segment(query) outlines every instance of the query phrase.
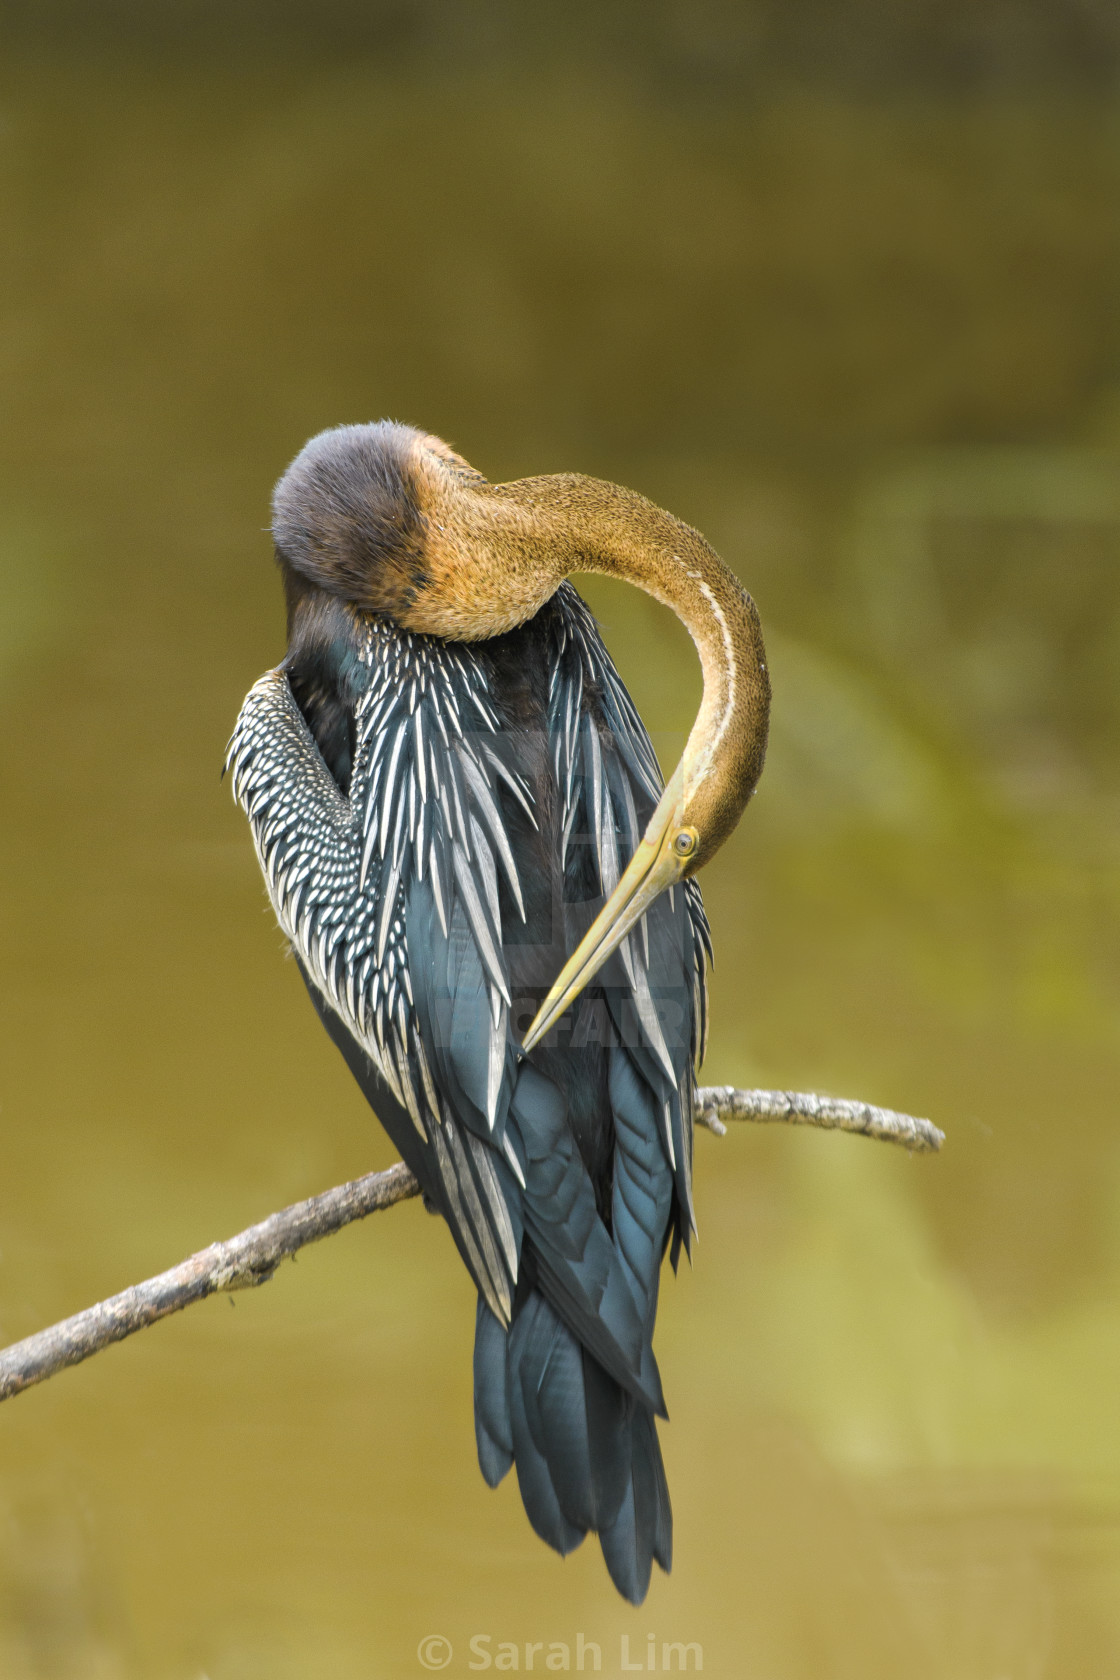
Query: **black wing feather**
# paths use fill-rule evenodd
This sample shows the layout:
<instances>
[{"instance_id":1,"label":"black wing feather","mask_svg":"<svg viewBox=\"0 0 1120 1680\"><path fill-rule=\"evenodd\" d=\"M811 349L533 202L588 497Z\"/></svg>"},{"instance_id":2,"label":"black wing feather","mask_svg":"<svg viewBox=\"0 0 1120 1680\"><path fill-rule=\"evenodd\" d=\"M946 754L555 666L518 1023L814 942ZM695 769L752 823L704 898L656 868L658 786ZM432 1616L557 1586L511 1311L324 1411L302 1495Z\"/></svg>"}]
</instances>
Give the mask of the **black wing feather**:
<instances>
[{"instance_id":1,"label":"black wing feather","mask_svg":"<svg viewBox=\"0 0 1120 1680\"><path fill-rule=\"evenodd\" d=\"M694 1065L703 1041L708 933L698 892L691 886L661 898L530 1062L520 1059L514 1005L540 996L628 860L661 790L649 740L583 604L567 584L528 627L472 649L431 640L346 610L345 680L331 702L328 657L316 649L313 707L301 713L298 656L260 681L246 700L229 752L235 791L248 813L271 899L323 1021L431 1203L442 1212L479 1291L474 1373L479 1465L492 1485L515 1463L526 1509L537 1532L563 1553L594 1528L616 1585L635 1602L645 1594L652 1560L671 1562L671 1512L653 1417L665 1409L652 1343L661 1257L671 1236L674 1258L691 1230L691 1117Z\"/></svg>"}]
</instances>

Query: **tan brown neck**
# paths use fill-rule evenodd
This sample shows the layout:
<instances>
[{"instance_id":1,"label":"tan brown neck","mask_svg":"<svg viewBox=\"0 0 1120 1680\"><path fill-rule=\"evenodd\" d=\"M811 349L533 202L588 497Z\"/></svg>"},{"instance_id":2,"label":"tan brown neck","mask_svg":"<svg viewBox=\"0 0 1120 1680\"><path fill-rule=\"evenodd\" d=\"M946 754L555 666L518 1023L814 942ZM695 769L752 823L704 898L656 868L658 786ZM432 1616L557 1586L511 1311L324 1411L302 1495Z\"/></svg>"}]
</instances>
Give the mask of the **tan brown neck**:
<instances>
[{"instance_id":1,"label":"tan brown neck","mask_svg":"<svg viewBox=\"0 0 1120 1680\"><path fill-rule=\"evenodd\" d=\"M507 629L533 615L568 574L587 570L625 579L671 608L689 631L701 659L704 697L682 759L685 815L702 840L688 874L707 860L732 830L761 773L767 738L770 688L758 614L750 597L700 534L636 493L610 483L573 474L551 475L494 486L462 473L449 478L442 464L428 478L421 504L428 512L426 551L432 586L417 599L412 627L470 639Z\"/></svg>"}]
</instances>

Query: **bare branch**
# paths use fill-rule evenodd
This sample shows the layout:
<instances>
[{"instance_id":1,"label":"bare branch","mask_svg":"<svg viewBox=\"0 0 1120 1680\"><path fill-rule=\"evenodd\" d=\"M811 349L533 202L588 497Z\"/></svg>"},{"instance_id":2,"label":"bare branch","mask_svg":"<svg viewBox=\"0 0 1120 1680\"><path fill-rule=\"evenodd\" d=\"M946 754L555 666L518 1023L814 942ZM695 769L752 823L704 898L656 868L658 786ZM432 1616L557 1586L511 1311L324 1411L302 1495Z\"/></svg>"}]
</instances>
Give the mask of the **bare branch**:
<instances>
[{"instance_id":1,"label":"bare branch","mask_svg":"<svg viewBox=\"0 0 1120 1680\"><path fill-rule=\"evenodd\" d=\"M215 1243L163 1273L0 1351L0 1401L9 1397L139 1330L214 1293L255 1286L268 1281L282 1260L308 1244L374 1212L419 1194L418 1182L401 1162L383 1172L373 1173L286 1208L227 1241Z\"/></svg>"},{"instance_id":2,"label":"bare branch","mask_svg":"<svg viewBox=\"0 0 1120 1680\"><path fill-rule=\"evenodd\" d=\"M284 1209L226 1241L213 1244L170 1269L0 1351L0 1401L9 1398L145 1327L215 1293L257 1286L270 1279L283 1258L359 1219L419 1194L419 1184L402 1162L384 1171L369 1174ZM859 1132L921 1151L939 1149L944 1135L928 1122L861 1103L806 1094L710 1087L697 1090L694 1121L722 1136L724 1120L795 1123Z\"/></svg>"},{"instance_id":3,"label":"bare branch","mask_svg":"<svg viewBox=\"0 0 1120 1680\"><path fill-rule=\"evenodd\" d=\"M701 1087L696 1091L694 1121L723 1136L726 1120L802 1124L857 1133L899 1144L913 1152L936 1152L944 1143L944 1134L928 1120L906 1115L858 1101L827 1097L812 1093L742 1090L731 1087Z\"/></svg>"}]
</instances>

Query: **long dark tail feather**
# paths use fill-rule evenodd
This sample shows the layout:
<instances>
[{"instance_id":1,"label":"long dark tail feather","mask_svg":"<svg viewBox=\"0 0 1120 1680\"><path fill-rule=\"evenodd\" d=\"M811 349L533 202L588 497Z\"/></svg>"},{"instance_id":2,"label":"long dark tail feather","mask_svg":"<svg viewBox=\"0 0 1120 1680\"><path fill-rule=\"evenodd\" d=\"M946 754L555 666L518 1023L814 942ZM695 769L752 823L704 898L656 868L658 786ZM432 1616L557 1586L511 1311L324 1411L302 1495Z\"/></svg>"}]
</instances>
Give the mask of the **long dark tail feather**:
<instances>
[{"instance_id":1,"label":"long dark tail feather","mask_svg":"<svg viewBox=\"0 0 1120 1680\"><path fill-rule=\"evenodd\" d=\"M545 1541L564 1556L575 1548L584 1537L587 1525L579 1522L583 1503L573 1496L565 1473L578 1449L571 1438L578 1433L578 1420L569 1417L568 1440L552 1442L540 1407L540 1392L548 1373L558 1333L568 1335L542 1296L534 1291L529 1295L508 1335L507 1374L515 1462L523 1503L532 1526Z\"/></svg>"},{"instance_id":2,"label":"long dark tail feather","mask_svg":"<svg viewBox=\"0 0 1120 1680\"><path fill-rule=\"evenodd\" d=\"M634 1604L641 1604L648 1590L653 1558L667 1573L672 1567L672 1520L670 1499L654 1421L648 1409L633 1406L630 1435L631 1465L626 1496L615 1523L600 1533L600 1541L609 1572L618 1590Z\"/></svg>"},{"instance_id":3,"label":"long dark tail feather","mask_svg":"<svg viewBox=\"0 0 1120 1680\"><path fill-rule=\"evenodd\" d=\"M667 1571L671 1568L672 1536L671 1505L652 1411L620 1387L576 1339L541 1294L533 1289L524 1301L508 1334L479 1299L475 1346L475 1415L479 1462L484 1478L494 1487L515 1463L523 1504L535 1532L562 1555L574 1549L589 1531L598 1532L610 1576L623 1597L638 1605L647 1594L653 1560Z\"/></svg>"},{"instance_id":4,"label":"long dark tail feather","mask_svg":"<svg viewBox=\"0 0 1120 1680\"><path fill-rule=\"evenodd\" d=\"M474 1351L474 1410L479 1463L484 1478L491 1487L497 1487L513 1463L513 1443L506 1371L507 1353L507 1333L480 1295L478 1299Z\"/></svg>"}]
</instances>

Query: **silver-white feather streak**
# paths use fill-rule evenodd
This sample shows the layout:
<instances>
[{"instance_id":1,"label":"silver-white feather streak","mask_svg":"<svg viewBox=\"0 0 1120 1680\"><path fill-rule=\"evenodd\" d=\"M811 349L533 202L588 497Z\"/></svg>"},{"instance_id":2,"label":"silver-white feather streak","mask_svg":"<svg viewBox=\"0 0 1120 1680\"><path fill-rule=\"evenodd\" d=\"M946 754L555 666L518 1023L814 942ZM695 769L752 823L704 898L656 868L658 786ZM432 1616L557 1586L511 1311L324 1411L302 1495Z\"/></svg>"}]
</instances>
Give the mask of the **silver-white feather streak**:
<instances>
[{"instance_id":1,"label":"silver-white feather streak","mask_svg":"<svg viewBox=\"0 0 1120 1680\"><path fill-rule=\"evenodd\" d=\"M507 1323L517 1270L509 1217L490 1163L471 1174L458 1129L439 1098L415 1019L405 929L405 886L411 872L430 872L444 928L461 904L492 986L487 1116L493 1128L510 1033L508 977L502 955L498 869L523 913L522 887L493 789L500 723L487 699L485 673L469 651L410 636L371 618L366 624L362 657L370 679L357 704L353 790L362 800L344 798L325 765L282 670L270 671L253 686L238 720L227 758L234 794L246 811L275 914L311 980L362 1048L437 1158L452 1207L470 1211L463 1224L491 1310ZM531 811L530 791L505 764L502 779ZM451 690L452 683L475 702L468 730Z\"/></svg>"},{"instance_id":2,"label":"silver-white feather streak","mask_svg":"<svg viewBox=\"0 0 1120 1680\"><path fill-rule=\"evenodd\" d=\"M262 676L247 696L231 741L227 763L236 797L249 817L260 865L277 918L312 984L362 1050L407 1116L437 1169L449 1213L487 1305L507 1325L518 1275L518 1240L500 1182L504 1173L523 1186L523 1172L505 1129L510 1078L517 1051L501 918L525 919L526 890L502 815L503 800L537 828L543 817L510 749L488 685L488 661L472 648L410 634L373 617L358 620L364 683L357 698L350 797L340 792L280 668ZM661 778L647 736L578 596L564 585L556 627L548 707L558 836L565 859L574 835L590 845L603 895L613 888L640 835L635 798L653 808ZM433 1044L425 1045L414 990L430 990L408 950L409 891L419 881L448 949L469 942L488 1007L477 1121L453 1110L435 1075ZM621 949L622 974L632 993L641 1041L676 1093L680 1076L667 1047L649 981L650 948L645 921ZM667 1106L663 1145L690 1218L691 1093L683 1090L671 1124ZM707 929L697 891L686 887L694 951L693 1059L703 1050Z\"/></svg>"}]
</instances>

